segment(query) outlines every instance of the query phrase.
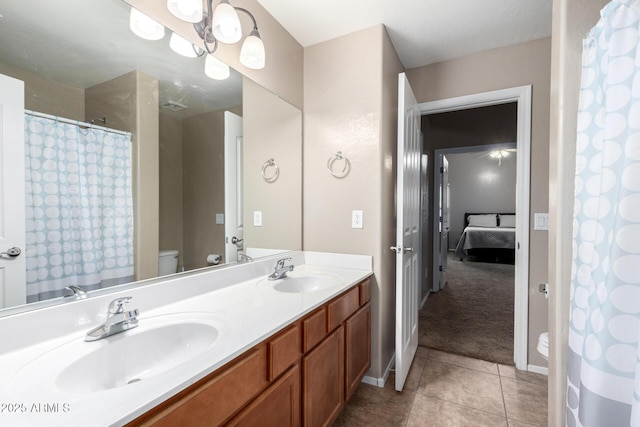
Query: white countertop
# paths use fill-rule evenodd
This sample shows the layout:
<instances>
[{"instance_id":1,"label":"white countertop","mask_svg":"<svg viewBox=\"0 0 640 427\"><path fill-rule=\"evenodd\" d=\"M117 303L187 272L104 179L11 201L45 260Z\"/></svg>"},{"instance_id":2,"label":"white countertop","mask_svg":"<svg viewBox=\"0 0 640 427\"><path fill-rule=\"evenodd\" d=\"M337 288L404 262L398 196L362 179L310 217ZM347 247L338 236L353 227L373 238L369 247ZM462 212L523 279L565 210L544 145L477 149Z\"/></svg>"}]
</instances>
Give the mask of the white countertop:
<instances>
[{"instance_id":1,"label":"white countertop","mask_svg":"<svg viewBox=\"0 0 640 427\"><path fill-rule=\"evenodd\" d=\"M273 259L261 260L228 268L174 276L169 279L152 281L149 285L72 303L1 318L0 324L3 340L0 348L0 426L100 426L125 424L197 381L284 327L372 274L371 257L367 256L295 252L292 257L296 272L317 272L339 276L342 280L332 288L308 293L287 293L274 290L273 283L263 280L273 267ZM56 383L56 364L63 363L65 345L72 343L88 353L97 346L106 346L127 334L139 333L147 325L180 317L184 319L191 317L202 323L211 322L220 332L212 346L188 361L159 374L128 385L93 392L61 391ZM107 303L120 296L133 296L129 309L138 308L140 326L133 330L94 342L83 342L86 331L104 322ZM92 372L82 372L91 377Z\"/></svg>"}]
</instances>

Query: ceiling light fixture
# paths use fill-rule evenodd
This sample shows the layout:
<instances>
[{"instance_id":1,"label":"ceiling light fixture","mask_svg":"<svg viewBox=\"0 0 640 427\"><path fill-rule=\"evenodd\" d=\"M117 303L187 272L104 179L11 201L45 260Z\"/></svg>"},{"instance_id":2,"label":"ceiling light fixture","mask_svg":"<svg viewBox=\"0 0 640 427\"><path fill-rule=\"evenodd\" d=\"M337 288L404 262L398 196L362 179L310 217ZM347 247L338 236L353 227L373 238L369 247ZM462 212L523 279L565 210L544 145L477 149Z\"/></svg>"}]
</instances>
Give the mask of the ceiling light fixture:
<instances>
[{"instance_id":1,"label":"ceiling light fixture","mask_svg":"<svg viewBox=\"0 0 640 427\"><path fill-rule=\"evenodd\" d=\"M240 62L245 66L252 69L262 69L265 65L265 49L258 30L257 23L253 15L246 9L232 6L228 0L221 0L214 10L213 0L207 0L207 10L202 12L202 19L194 24L194 29L203 42L205 50L210 54L215 52L219 43L232 44L238 42L242 37L242 31L238 11L242 12L248 15L254 27L243 43L240 55ZM168 8L175 16L188 22L192 22L173 12L172 8ZM169 0L168 3L178 3L182 1L187 2L192 0Z\"/></svg>"},{"instance_id":2,"label":"ceiling light fixture","mask_svg":"<svg viewBox=\"0 0 640 427\"><path fill-rule=\"evenodd\" d=\"M498 159L498 165L501 166L502 159L508 156L509 154L510 153L506 150L496 150L489 153L490 157L493 158Z\"/></svg>"}]
</instances>

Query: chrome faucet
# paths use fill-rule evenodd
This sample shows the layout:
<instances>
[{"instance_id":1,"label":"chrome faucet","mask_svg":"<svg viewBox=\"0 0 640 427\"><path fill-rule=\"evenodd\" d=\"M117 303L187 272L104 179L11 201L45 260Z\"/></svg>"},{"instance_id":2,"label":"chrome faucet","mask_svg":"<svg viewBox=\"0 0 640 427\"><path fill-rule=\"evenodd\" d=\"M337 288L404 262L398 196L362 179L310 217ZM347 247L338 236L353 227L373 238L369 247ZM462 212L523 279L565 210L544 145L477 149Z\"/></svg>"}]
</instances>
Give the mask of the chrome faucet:
<instances>
[{"instance_id":1,"label":"chrome faucet","mask_svg":"<svg viewBox=\"0 0 640 427\"><path fill-rule=\"evenodd\" d=\"M85 290L78 286L72 285L65 287L66 290L69 290L73 293L65 295L64 294L64 298L71 298L75 300L81 299L85 299L87 298L87 294Z\"/></svg>"},{"instance_id":2,"label":"chrome faucet","mask_svg":"<svg viewBox=\"0 0 640 427\"><path fill-rule=\"evenodd\" d=\"M238 258L237 258L239 263L248 262L252 262L253 260L253 258L241 252L238 252Z\"/></svg>"},{"instance_id":3,"label":"chrome faucet","mask_svg":"<svg viewBox=\"0 0 640 427\"><path fill-rule=\"evenodd\" d=\"M105 323L93 329L86 334L85 341L94 341L132 329L138 326L138 320L139 310L135 309L130 311L125 311L124 307L133 297L125 297L112 300L108 307L107 318Z\"/></svg>"},{"instance_id":4,"label":"chrome faucet","mask_svg":"<svg viewBox=\"0 0 640 427\"><path fill-rule=\"evenodd\" d=\"M269 280L276 280L281 279L287 277L287 272L295 270L293 265L285 265L286 262L291 260L291 258L284 258L278 260L275 267L274 272L270 275L268 277Z\"/></svg>"}]
</instances>

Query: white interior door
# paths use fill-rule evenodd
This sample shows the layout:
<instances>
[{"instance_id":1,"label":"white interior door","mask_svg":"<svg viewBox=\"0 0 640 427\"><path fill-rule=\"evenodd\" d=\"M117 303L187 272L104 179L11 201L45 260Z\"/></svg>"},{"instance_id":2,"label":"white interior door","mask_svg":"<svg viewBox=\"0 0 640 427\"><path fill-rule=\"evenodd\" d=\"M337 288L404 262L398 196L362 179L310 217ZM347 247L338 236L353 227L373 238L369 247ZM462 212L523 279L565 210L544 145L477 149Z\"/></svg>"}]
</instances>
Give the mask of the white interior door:
<instances>
[{"instance_id":1,"label":"white interior door","mask_svg":"<svg viewBox=\"0 0 640 427\"><path fill-rule=\"evenodd\" d=\"M23 82L0 74L0 239L0 273L0 308L26 304L26 268L24 252L25 248L25 177L24 154L24 87Z\"/></svg>"},{"instance_id":2,"label":"white interior door","mask_svg":"<svg viewBox=\"0 0 640 427\"><path fill-rule=\"evenodd\" d=\"M440 170L441 178L439 189L440 200L439 231L440 229L439 244L439 251L438 278L439 276L438 290L443 289L446 283L447 264L448 254L448 241L450 226L450 210L448 172L448 159L442 154Z\"/></svg>"},{"instance_id":3,"label":"white interior door","mask_svg":"<svg viewBox=\"0 0 640 427\"><path fill-rule=\"evenodd\" d=\"M242 117L230 112L225 111L224 115L225 127L225 263L237 261L238 257L238 252L243 250L243 236L242 175L243 171L242 166L242 144L243 126Z\"/></svg>"},{"instance_id":4,"label":"white interior door","mask_svg":"<svg viewBox=\"0 0 640 427\"><path fill-rule=\"evenodd\" d=\"M401 72L399 80L397 179L397 231L396 246L391 248L396 251L396 329L395 390L402 391L418 345L418 311L420 300L420 264L421 242L420 217L420 168L421 150L420 111L416 100L405 74Z\"/></svg>"}]
</instances>

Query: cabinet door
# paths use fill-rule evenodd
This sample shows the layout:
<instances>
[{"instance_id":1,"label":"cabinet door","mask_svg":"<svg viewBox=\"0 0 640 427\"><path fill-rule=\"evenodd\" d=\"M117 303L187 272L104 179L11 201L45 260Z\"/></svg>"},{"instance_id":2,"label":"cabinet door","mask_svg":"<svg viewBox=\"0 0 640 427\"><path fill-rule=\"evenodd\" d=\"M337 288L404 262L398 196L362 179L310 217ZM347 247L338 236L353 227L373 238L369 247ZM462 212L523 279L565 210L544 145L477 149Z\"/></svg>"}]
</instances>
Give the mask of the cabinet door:
<instances>
[{"instance_id":1,"label":"cabinet door","mask_svg":"<svg viewBox=\"0 0 640 427\"><path fill-rule=\"evenodd\" d=\"M255 426L270 427L299 427L301 422L300 407L300 370L297 364L266 390L236 417L229 424L229 426L242 426L251 427Z\"/></svg>"},{"instance_id":2,"label":"cabinet door","mask_svg":"<svg viewBox=\"0 0 640 427\"><path fill-rule=\"evenodd\" d=\"M307 427L324 426L331 425L340 412L344 403L344 327L340 326L312 351L307 354L303 359L302 373L303 377L302 383L303 405L303 425Z\"/></svg>"},{"instance_id":3,"label":"cabinet door","mask_svg":"<svg viewBox=\"0 0 640 427\"><path fill-rule=\"evenodd\" d=\"M368 303L355 314L345 322L345 367L346 389L346 400L350 399L351 396L368 370L370 366L370 303Z\"/></svg>"}]
</instances>

